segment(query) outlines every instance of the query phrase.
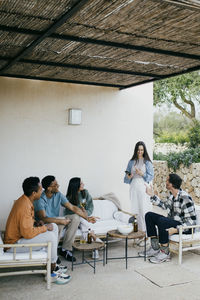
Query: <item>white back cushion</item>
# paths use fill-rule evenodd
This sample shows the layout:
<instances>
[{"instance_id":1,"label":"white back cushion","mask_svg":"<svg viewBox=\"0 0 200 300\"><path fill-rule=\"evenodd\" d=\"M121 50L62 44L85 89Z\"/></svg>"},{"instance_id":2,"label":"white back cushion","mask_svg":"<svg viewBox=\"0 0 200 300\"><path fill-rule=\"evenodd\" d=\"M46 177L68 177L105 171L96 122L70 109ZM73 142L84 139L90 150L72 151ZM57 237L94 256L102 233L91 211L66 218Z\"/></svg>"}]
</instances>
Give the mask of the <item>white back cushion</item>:
<instances>
[{"instance_id":1,"label":"white back cushion","mask_svg":"<svg viewBox=\"0 0 200 300\"><path fill-rule=\"evenodd\" d=\"M114 203L112 201L108 200L93 200L94 208L92 215L98 217L100 217L100 221L105 220L113 219L113 215L118 209Z\"/></svg>"},{"instance_id":2,"label":"white back cushion","mask_svg":"<svg viewBox=\"0 0 200 300\"><path fill-rule=\"evenodd\" d=\"M122 222L126 224L130 223L129 222L129 220L131 216L120 211L118 211L114 213L113 216L115 220Z\"/></svg>"},{"instance_id":3,"label":"white back cushion","mask_svg":"<svg viewBox=\"0 0 200 300\"><path fill-rule=\"evenodd\" d=\"M3 248L0 248L0 255L1 257L4 253L4 252ZM1 235L1 231L0 233L0 244L3 244L2 236Z\"/></svg>"}]
</instances>

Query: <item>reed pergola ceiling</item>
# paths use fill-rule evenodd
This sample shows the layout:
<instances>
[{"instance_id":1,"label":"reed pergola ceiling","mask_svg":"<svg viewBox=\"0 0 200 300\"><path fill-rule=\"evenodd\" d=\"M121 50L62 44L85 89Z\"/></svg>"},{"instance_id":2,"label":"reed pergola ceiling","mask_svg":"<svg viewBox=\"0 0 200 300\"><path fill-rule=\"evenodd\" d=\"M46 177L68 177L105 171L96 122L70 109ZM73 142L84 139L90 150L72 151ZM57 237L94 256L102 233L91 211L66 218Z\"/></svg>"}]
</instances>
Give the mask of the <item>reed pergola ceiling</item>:
<instances>
[{"instance_id":1,"label":"reed pergola ceiling","mask_svg":"<svg viewBox=\"0 0 200 300\"><path fill-rule=\"evenodd\" d=\"M80 0L41 0L0 0L0 75L9 77L33 79L115 87L122 89L200 69L200 0Z\"/></svg>"}]
</instances>

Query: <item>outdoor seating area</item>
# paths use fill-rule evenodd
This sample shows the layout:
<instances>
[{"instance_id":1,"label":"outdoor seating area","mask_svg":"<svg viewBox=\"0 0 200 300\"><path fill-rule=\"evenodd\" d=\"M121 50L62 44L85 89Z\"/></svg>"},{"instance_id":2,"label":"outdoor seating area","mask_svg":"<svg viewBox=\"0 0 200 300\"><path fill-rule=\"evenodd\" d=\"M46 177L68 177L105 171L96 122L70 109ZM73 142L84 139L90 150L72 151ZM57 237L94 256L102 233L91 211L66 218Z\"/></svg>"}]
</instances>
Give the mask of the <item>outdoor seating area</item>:
<instances>
[{"instance_id":1,"label":"outdoor seating area","mask_svg":"<svg viewBox=\"0 0 200 300\"><path fill-rule=\"evenodd\" d=\"M0 277L0 291L2 299L7 299L11 300L18 299L56 299L75 300L81 297L82 300L100 300L104 299L107 300L111 299L120 300L123 296L123 300L148 298L152 294L155 300L161 299L166 300L168 299L195 300L199 299L200 269L199 271L200 258L200 254L188 252L184 254L184 263L179 267L177 263L177 255L173 254L171 262L159 265L154 265L141 258L135 259L131 259L128 264L128 269L125 268L125 260L111 260L104 267L102 261L97 263L95 275L92 269L87 264L77 266L71 272L71 264L67 263L72 279L69 284L62 286L52 284L50 292L46 288L43 274L25 276L27 275L4 277ZM108 246L113 256L120 256L124 254L124 241L119 241ZM133 256L142 249L134 244L131 240L128 244L128 252ZM82 253L78 251L74 252L79 261L82 257ZM103 251L100 251L100 260L103 256ZM92 254L88 253L87 258ZM61 261L66 264L64 260Z\"/></svg>"},{"instance_id":2,"label":"outdoor seating area","mask_svg":"<svg viewBox=\"0 0 200 300\"><path fill-rule=\"evenodd\" d=\"M0 7L0 155L1 159L0 268L0 300L61 300L200 300L200 115L199 111L200 97L199 91L200 81L200 0L86 0L10 1L2 0Z\"/></svg>"},{"instance_id":3,"label":"outdoor seating area","mask_svg":"<svg viewBox=\"0 0 200 300\"><path fill-rule=\"evenodd\" d=\"M133 215L127 212L122 211L120 202L112 201L112 198L117 198L112 192L99 199L94 200L94 215L101 217L95 224L91 224L91 229L106 242L96 247L88 245L87 249L80 248L79 243L81 232L79 228L76 235L77 242L74 245L74 252L78 258L81 254L80 263L72 264L69 268L73 271L75 265L89 264L93 269L95 274L97 264L99 273L99 261L103 262L103 267L106 263L105 271L106 273L107 264L108 260L120 260L125 261L126 269L127 269L129 258L135 258L134 261L129 261L129 267L127 273L134 266L138 264L138 260L141 261L137 253L137 246L134 241L138 238L144 238L144 233L140 232L136 233L130 233L127 237L118 232L118 225L127 224L129 219ZM47 278L47 289L51 289L50 274L50 264L51 250L50 243L46 244L40 244L40 246L47 247L47 251L34 251L34 246L38 246L38 244L7 245L3 244L2 238L0 236L0 277L6 277L14 274L16 279L16 275L35 274L44 274ZM180 226L179 234L172 235L170 238L170 251L178 255L178 262L181 266L184 252L190 251L188 255L184 255L184 260L193 259L193 257L197 257L198 252L194 254L194 250L200 249L200 206L194 205L197 213L197 225L191 226L192 232L191 234L183 234L185 227ZM87 258L92 249L102 249L100 259L96 259L96 256L91 262L91 257ZM30 250L26 253L16 253L16 247L26 247ZM3 248L10 247L14 248L13 253L4 253ZM115 238L115 243L108 244L108 238ZM173 264L177 264L177 256L173 255ZM22 271L14 271L14 267L23 268ZM74 270L80 272L83 266L79 266ZM119 254L113 258L113 253L117 253L120 251L120 257ZM44 268L38 269L38 266L43 266ZM107 253L109 247L109 257ZM187 267L187 262L183 262ZM28 271L24 267L29 267ZM146 250L146 242L144 248ZM145 257L143 261L147 261ZM124 269L124 266L120 267Z\"/></svg>"}]
</instances>

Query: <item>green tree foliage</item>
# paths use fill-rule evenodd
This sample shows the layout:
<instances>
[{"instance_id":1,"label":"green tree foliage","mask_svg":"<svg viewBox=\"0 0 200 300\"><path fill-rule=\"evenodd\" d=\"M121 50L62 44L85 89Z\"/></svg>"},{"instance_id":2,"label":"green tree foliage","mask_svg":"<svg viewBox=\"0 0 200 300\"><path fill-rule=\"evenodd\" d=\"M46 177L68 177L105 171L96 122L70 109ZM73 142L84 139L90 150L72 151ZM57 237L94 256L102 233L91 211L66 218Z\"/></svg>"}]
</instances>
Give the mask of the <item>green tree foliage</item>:
<instances>
[{"instance_id":1,"label":"green tree foliage","mask_svg":"<svg viewBox=\"0 0 200 300\"><path fill-rule=\"evenodd\" d=\"M159 112L155 112L157 113L154 113L154 139L156 142L163 143L176 143L176 144L180 143L182 144L186 142L189 142L187 131L190 125L191 121L182 115L175 112L170 112L169 114L165 115Z\"/></svg>"},{"instance_id":2,"label":"green tree foliage","mask_svg":"<svg viewBox=\"0 0 200 300\"><path fill-rule=\"evenodd\" d=\"M160 136L156 138L156 143L169 143L180 144L182 145L189 142L189 138L186 132L182 132L176 133L175 132L171 133L167 132L163 132Z\"/></svg>"},{"instance_id":3,"label":"green tree foliage","mask_svg":"<svg viewBox=\"0 0 200 300\"><path fill-rule=\"evenodd\" d=\"M177 109L181 111L183 115L192 120L196 119L196 106L199 102L200 105L200 71L195 71L195 72L184 74L179 76L173 77L158 81L154 83L154 106L160 106L164 104L174 105Z\"/></svg>"},{"instance_id":4,"label":"green tree foliage","mask_svg":"<svg viewBox=\"0 0 200 300\"><path fill-rule=\"evenodd\" d=\"M192 121L192 125L188 131L189 145L190 148L195 148L199 147L200 143L200 122L196 120L193 123Z\"/></svg>"}]
</instances>

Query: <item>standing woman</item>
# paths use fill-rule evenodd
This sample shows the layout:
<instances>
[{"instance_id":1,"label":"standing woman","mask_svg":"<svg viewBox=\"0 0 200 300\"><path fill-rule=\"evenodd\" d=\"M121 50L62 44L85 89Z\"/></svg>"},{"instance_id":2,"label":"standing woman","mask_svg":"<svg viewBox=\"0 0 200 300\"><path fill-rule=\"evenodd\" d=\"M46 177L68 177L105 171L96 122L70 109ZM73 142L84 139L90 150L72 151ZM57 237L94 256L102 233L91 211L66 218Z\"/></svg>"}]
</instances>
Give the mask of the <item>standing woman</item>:
<instances>
[{"instance_id":1,"label":"standing woman","mask_svg":"<svg viewBox=\"0 0 200 300\"><path fill-rule=\"evenodd\" d=\"M141 141L136 143L133 156L129 162L127 168L125 172L126 174L124 178L124 182L130 185L130 197L132 213L137 214L138 216L138 224L139 230L146 231L145 219L145 215L147 212L152 210L152 205L150 201L150 197L146 193L146 187L145 183L149 184L148 183L153 180L154 174L153 166L148 154L145 144Z\"/></svg>"}]
</instances>

